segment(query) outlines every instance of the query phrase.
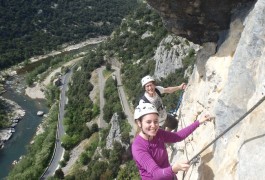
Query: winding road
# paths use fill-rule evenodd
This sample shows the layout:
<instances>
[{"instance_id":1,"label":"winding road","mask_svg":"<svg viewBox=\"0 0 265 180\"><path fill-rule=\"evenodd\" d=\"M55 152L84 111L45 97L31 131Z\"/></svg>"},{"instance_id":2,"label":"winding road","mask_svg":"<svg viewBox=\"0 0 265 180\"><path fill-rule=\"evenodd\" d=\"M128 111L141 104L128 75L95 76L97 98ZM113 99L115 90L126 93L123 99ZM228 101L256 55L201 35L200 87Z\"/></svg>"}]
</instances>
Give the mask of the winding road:
<instances>
[{"instance_id":1,"label":"winding road","mask_svg":"<svg viewBox=\"0 0 265 180\"><path fill-rule=\"evenodd\" d=\"M59 109L58 121L57 128L56 141L54 153L52 158L50 164L40 179L46 179L50 176L53 176L57 168L58 170L59 166L59 163L62 159L64 153L64 149L61 145L61 139L62 137L65 133L63 126L63 121L65 110L65 106L67 102L67 99L65 95L68 88L68 81L72 74L72 69L74 68L71 68L69 72L65 74L62 78L62 83Z\"/></svg>"},{"instance_id":2,"label":"winding road","mask_svg":"<svg viewBox=\"0 0 265 180\"><path fill-rule=\"evenodd\" d=\"M117 85L120 99L123 109L124 112L127 117L128 121L128 122L131 126L132 128L130 133L131 135L135 135L136 130L136 126L134 121L132 112L130 108L130 106L127 100L125 92L122 84L120 72L120 69L117 67L112 66L113 69L115 69L115 76L117 81Z\"/></svg>"},{"instance_id":3,"label":"winding road","mask_svg":"<svg viewBox=\"0 0 265 180\"><path fill-rule=\"evenodd\" d=\"M132 135L134 135L136 131L136 129L133 117L132 112L130 108L129 104L127 100L125 92L122 85L121 77L120 72L120 68L113 66L112 65L112 69L114 69L113 76L114 74L117 81L117 86L120 100L124 112L127 117L128 121L132 128L131 132L129 133ZM102 67L98 69L98 79L100 95L100 117L98 121L98 126L101 128L103 128L107 126L106 122L103 119L103 108L105 103L104 96L105 79L103 75L103 71L105 70L105 66L102 66Z\"/></svg>"}]
</instances>

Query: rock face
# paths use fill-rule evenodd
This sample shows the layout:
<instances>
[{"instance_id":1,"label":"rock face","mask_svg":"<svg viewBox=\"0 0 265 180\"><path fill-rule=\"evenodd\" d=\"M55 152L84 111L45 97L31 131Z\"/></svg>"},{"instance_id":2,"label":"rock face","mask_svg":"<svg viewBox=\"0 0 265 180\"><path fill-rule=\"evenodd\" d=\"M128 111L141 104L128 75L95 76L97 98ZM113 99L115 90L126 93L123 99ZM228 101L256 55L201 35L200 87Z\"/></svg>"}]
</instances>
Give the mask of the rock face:
<instances>
[{"instance_id":1,"label":"rock face","mask_svg":"<svg viewBox=\"0 0 265 180\"><path fill-rule=\"evenodd\" d=\"M237 1L221 1L213 5L213 1L197 1L200 5L200 9L205 11L205 20L201 29L196 30L198 23L196 17L192 24L191 17L187 17L187 23L183 22L178 28L184 31L175 31L176 34L184 36L195 42L205 42L209 40L208 35L223 27L219 25L222 16L224 19L224 27L229 29L222 43L218 45L214 42L203 43L201 48L197 54L196 65L189 79L188 85L183 97L182 104L179 110L180 127L185 127L194 121L194 114L197 112L209 112L215 116L215 120L199 127L189 138L175 145L177 151L170 154L170 159L172 163L178 161L186 160L191 158L250 109L257 102L265 95L265 30L265 0L257 0L251 8L247 9L243 8L244 4L234 12L231 24L224 16L224 11L231 15L230 11L222 10L223 4L231 4L227 9L231 9ZM232 180L240 180L265 179L265 172L263 168L265 164L264 144L265 140L265 101L260 106L224 135L213 145L208 148L201 154L200 163L196 166L191 167L186 176L193 180L201 179L206 180L221 180L225 179ZM171 22L167 27L176 27L182 21L180 15L184 10L177 12L170 10L182 5L187 12L190 6L193 11L195 1L171 1L150 1L149 3L157 9L161 11L161 15L166 23ZM217 22L211 22L208 11L212 12L213 18L217 18ZM208 10L202 8L209 3ZM222 13L220 16L216 15L220 9ZM182 173L177 173L180 180ZM172 21L175 17L176 21Z\"/></svg>"},{"instance_id":2,"label":"rock face","mask_svg":"<svg viewBox=\"0 0 265 180\"><path fill-rule=\"evenodd\" d=\"M168 35L165 39L161 41L155 53L154 59L156 62L155 71L154 76L157 78L165 77L171 73L174 73L176 69L178 69L183 68L182 59L186 57L191 51L197 52L199 50L200 46L186 40L185 38L177 37L173 35Z\"/></svg>"},{"instance_id":3,"label":"rock face","mask_svg":"<svg viewBox=\"0 0 265 180\"><path fill-rule=\"evenodd\" d=\"M1 129L0 132L0 149L4 146L4 142L10 139L10 138L15 131L14 127L17 125L17 124L22 118L25 114L25 110L24 110L16 103L10 100L6 99L2 97L0 97L1 100L6 101L4 102L8 105L4 108L7 110L8 114L8 120L11 122L9 123L13 122L13 124L9 127L5 129Z\"/></svg>"},{"instance_id":4,"label":"rock face","mask_svg":"<svg viewBox=\"0 0 265 180\"><path fill-rule=\"evenodd\" d=\"M180 0L146 0L150 5L159 12L163 20L165 27L171 32L177 35L184 37L193 42L197 44L201 44L205 42L218 42L218 34L220 31L227 30L229 27L231 16L231 11L237 6L239 6L245 2L251 2L246 0L225 0L221 1L217 0L190 0L186 1ZM255 2L254 0L251 1Z\"/></svg>"},{"instance_id":5,"label":"rock face","mask_svg":"<svg viewBox=\"0 0 265 180\"><path fill-rule=\"evenodd\" d=\"M121 140L121 135L120 130L119 121L117 113L115 113L112 117L110 122L111 124L111 128L107 137L106 144L106 148L109 149L113 148L113 142L116 141L122 143Z\"/></svg>"},{"instance_id":6,"label":"rock face","mask_svg":"<svg viewBox=\"0 0 265 180\"><path fill-rule=\"evenodd\" d=\"M44 112L42 111L38 111L37 114L39 116L43 116L44 114Z\"/></svg>"}]
</instances>

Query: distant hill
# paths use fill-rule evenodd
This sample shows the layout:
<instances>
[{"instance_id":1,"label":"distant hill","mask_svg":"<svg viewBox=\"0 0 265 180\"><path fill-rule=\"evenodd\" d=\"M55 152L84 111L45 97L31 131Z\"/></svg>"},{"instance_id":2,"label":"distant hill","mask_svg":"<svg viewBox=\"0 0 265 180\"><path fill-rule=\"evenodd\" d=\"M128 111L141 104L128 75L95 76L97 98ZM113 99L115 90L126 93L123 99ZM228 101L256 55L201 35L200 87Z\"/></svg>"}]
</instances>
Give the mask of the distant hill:
<instances>
[{"instance_id":1,"label":"distant hill","mask_svg":"<svg viewBox=\"0 0 265 180\"><path fill-rule=\"evenodd\" d=\"M0 70L23 61L33 56L43 54L52 50L57 49L64 43L75 43L85 39L102 35L109 35L117 25L121 23L122 18L137 6L137 0L103 0L99 1L95 0L86 1L76 0L54 1L50 0L42 1L30 0L26 1L18 0L2 0L0 4Z\"/></svg>"}]
</instances>

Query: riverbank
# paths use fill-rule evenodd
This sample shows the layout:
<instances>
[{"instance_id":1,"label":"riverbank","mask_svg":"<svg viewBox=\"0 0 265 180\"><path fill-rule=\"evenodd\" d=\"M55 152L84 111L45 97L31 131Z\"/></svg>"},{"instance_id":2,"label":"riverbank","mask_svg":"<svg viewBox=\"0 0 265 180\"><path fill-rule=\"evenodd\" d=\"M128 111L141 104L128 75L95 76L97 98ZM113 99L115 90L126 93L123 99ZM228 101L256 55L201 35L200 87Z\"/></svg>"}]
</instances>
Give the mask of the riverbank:
<instances>
[{"instance_id":1,"label":"riverbank","mask_svg":"<svg viewBox=\"0 0 265 180\"><path fill-rule=\"evenodd\" d=\"M35 82L33 86L29 87L26 87L25 92L26 95L33 99L45 99L45 89L51 82L51 80L55 75L56 74L61 72L62 67L60 67L50 72L48 76L41 82ZM71 66L76 63L83 58L81 57L74 59L64 64L64 66Z\"/></svg>"},{"instance_id":2,"label":"riverbank","mask_svg":"<svg viewBox=\"0 0 265 180\"><path fill-rule=\"evenodd\" d=\"M25 110L22 109L18 104L13 101L7 99L0 96L0 99L4 101L5 101L6 107L8 114L8 116L12 124L10 127L3 129L0 130L0 148L3 148L5 142L9 140L14 132L15 132L14 128L20 120L22 120L25 114Z\"/></svg>"},{"instance_id":3,"label":"riverbank","mask_svg":"<svg viewBox=\"0 0 265 180\"><path fill-rule=\"evenodd\" d=\"M74 50L79 49L88 45L98 44L99 43L107 39L108 36L102 36L95 38L91 38L80 43L72 45L71 44L67 44L63 45L63 49L58 51L52 51L52 52L45 55L38 56L30 58L30 62L35 62L48 57L58 55L64 52L68 52Z\"/></svg>"},{"instance_id":4,"label":"riverbank","mask_svg":"<svg viewBox=\"0 0 265 180\"><path fill-rule=\"evenodd\" d=\"M49 75L41 82L35 82L33 86L31 87L27 87L25 90L25 94L31 98L34 99L45 99L45 95L44 93L45 89L49 84L56 73L60 73L62 68L60 67L49 73ZM84 47L85 46L90 45L97 44L107 39L106 35L101 37L89 39L85 41L74 45L70 45L64 48L63 50L59 51L55 51L50 53L46 55L41 56L37 56L30 59L31 62L35 62L51 56L57 55L63 53L61 52L66 52ZM70 66L76 63L84 57L78 57L64 64L63 66Z\"/></svg>"}]
</instances>

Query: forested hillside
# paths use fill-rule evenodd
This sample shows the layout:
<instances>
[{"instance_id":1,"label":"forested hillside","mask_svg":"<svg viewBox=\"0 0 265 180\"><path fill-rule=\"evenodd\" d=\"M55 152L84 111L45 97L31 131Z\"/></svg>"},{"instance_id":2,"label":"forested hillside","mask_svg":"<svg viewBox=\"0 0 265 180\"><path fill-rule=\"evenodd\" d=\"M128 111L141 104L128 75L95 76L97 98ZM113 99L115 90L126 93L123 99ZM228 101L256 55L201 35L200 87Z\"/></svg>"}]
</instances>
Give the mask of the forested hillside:
<instances>
[{"instance_id":1,"label":"forested hillside","mask_svg":"<svg viewBox=\"0 0 265 180\"><path fill-rule=\"evenodd\" d=\"M133 10L137 3L135 0L103 0L99 1L95 0L84 1L76 0L48 0L44 1L30 0L26 1L8 0L1 0L0 5L0 70L28 59L33 56L43 54L56 49L60 48L63 43L74 43L79 42L85 39L102 35L109 35L116 26L120 24L123 17L131 10Z\"/></svg>"}]
</instances>

